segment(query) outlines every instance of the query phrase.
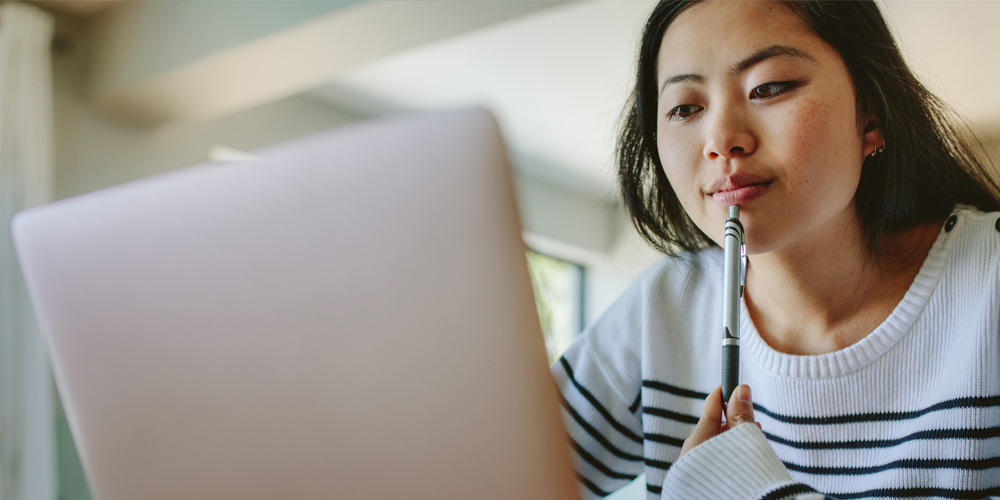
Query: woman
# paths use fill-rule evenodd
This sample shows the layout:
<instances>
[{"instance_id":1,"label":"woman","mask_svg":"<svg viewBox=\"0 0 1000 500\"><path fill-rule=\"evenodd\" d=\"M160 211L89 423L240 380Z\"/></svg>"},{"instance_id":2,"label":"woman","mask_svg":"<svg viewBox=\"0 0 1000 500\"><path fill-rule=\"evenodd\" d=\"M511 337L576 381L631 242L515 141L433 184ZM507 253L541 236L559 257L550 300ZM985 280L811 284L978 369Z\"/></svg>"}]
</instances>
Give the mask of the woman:
<instances>
[{"instance_id":1,"label":"woman","mask_svg":"<svg viewBox=\"0 0 1000 500\"><path fill-rule=\"evenodd\" d=\"M649 498L823 498L819 491L836 498L932 497L980 499L1000 490L1000 217L1000 190L947 119L944 107L913 78L874 2L686 2L668 0L653 9L640 48L636 86L620 136L618 154L622 194L634 224L643 237L669 256L643 274L552 369L564 396L565 415L585 498L605 496L645 471ZM750 261L741 309L741 384L725 406L720 397L721 239L728 205L739 205Z\"/></svg>"}]
</instances>

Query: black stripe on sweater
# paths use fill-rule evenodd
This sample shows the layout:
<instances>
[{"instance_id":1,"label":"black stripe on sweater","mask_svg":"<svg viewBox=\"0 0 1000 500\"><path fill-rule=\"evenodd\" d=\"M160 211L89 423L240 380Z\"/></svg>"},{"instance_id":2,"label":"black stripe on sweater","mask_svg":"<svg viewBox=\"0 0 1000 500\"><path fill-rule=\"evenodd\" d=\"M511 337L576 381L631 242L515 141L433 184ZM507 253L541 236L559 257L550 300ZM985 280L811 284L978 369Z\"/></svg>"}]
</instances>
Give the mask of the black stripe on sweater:
<instances>
[{"instance_id":1,"label":"black stripe on sweater","mask_svg":"<svg viewBox=\"0 0 1000 500\"><path fill-rule=\"evenodd\" d=\"M709 394L682 388L661 382L649 380L643 380L642 385L644 387L665 392L679 396L703 400L707 398Z\"/></svg>"},{"instance_id":2,"label":"black stripe on sweater","mask_svg":"<svg viewBox=\"0 0 1000 500\"><path fill-rule=\"evenodd\" d=\"M672 466L672 462L660 461L647 458L645 461L645 466L663 470L668 470Z\"/></svg>"},{"instance_id":3,"label":"black stripe on sweater","mask_svg":"<svg viewBox=\"0 0 1000 500\"><path fill-rule=\"evenodd\" d=\"M754 403L754 409L776 420L786 423L802 425L822 425L867 422L894 421L914 419L932 412L957 408L986 408L1000 406L1000 395L989 397L968 397L956 398L938 403L922 409L906 412L869 413L833 416L819 417L807 417L783 415L769 410L758 403ZM708 393L681 388L662 382L647 380L642 380L643 387L693 399L707 399Z\"/></svg>"},{"instance_id":4,"label":"black stripe on sweater","mask_svg":"<svg viewBox=\"0 0 1000 500\"><path fill-rule=\"evenodd\" d=\"M917 440L970 439L986 439L1000 436L1000 426L980 429L936 429L919 431L897 439L872 440L840 441L825 442L819 441L794 441L764 432L765 437L772 442L799 449L813 450L830 449L868 449L894 447L907 442Z\"/></svg>"},{"instance_id":5,"label":"black stripe on sweater","mask_svg":"<svg viewBox=\"0 0 1000 500\"><path fill-rule=\"evenodd\" d=\"M630 480L635 479L637 475L623 473L612 470L595 457L588 452L574 440L570 437L570 441L573 448L579 455L582 459L601 472L606 476L613 479L625 479Z\"/></svg>"},{"instance_id":6,"label":"black stripe on sweater","mask_svg":"<svg viewBox=\"0 0 1000 500\"><path fill-rule=\"evenodd\" d=\"M772 491L764 495L760 500L780 500L796 496L797 495L805 493L815 493L816 491L810 487L800 483L787 485Z\"/></svg>"},{"instance_id":7,"label":"black stripe on sweater","mask_svg":"<svg viewBox=\"0 0 1000 500\"><path fill-rule=\"evenodd\" d=\"M643 413L645 414L669 419L684 423L695 424L699 421L699 417L674 412L670 410L652 407L647 407L643 406Z\"/></svg>"},{"instance_id":8,"label":"black stripe on sweater","mask_svg":"<svg viewBox=\"0 0 1000 500\"><path fill-rule=\"evenodd\" d=\"M835 416L814 417L789 416L773 412L754 402L754 409L776 420L786 423L802 425L823 425L852 423L909 420L937 411L958 408L984 408L1000 406L1000 395L991 397L971 397L957 398L938 403L920 410L904 412L867 413Z\"/></svg>"},{"instance_id":9,"label":"black stripe on sweater","mask_svg":"<svg viewBox=\"0 0 1000 500\"><path fill-rule=\"evenodd\" d=\"M851 500L865 498L886 498L938 497L950 499L960 499L977 500L1000 492L1000 488L992 488L977 490L964 490L927 487L918 487L916 488L880 488L857 492L829 493L828 496L838 500Z\"/></svg>"},{"instance_id":10,"label":"black stripe on sweater","mask_svg":"<svg viewBox=\"0 0 1000 500\"><path fill-rule=\"evenodd\" d=\"M643 457L630 454L619 449L612 444L598 431L583 418L568 402L565 398L561 396L561 400L564 407L571 416L575 422L579 425L598 442L614 455L625 460L643 462Z\"/></svg>"},{"instance_id":11,"label":"black stripe on sweater","mask_svg":"<svg viewBox=\"0 0 1000 500\"><path fill-rule=\"evenodd\" d=\"M969 471L1000 467L1000 457L982 459L903 459L876 466L864 467L833 467L805 466L787 462L783 462L788 470L818 475L861 475L872 474L895 469L959 469Z\"/></svg>"},{"instance_id":12,"label":"black stripe on sweater","mask_svg":"<svg viewBox=\"0 0 1000 500\"><path fill-rule=\"evenodd\" d=\"M679 438L658 434L647 434L645 435L645 439L649 441L666 444L679 447L683 446L684 440Z\"/></svg>"},{"instance_id":13,"label":"black stripe on sweater","mask_svg":"<svg viewBox=\"0 0 1000 500\"><path fill-rule=\"evenodd\" d=\"M637 394L636 398L632 404L629 408L630 413L635 413L638 409L641 403L641 391Z\"/></svg>"},{"instance_id":14,"label":"black stripe on sweater","mask_svg":"<svg viewBox=\"0 0 1000 500\"><path fill-rule=\"evenodd\" d=\"M963 490L926 487L922 488L882 488L856 492L832 493L825 497L829 500L852 500L864 498L902 498L925 497L938 497L950 499L959 499L978 500L988 496L1000 493L1000 488L992 488L977 490ZM764 496L760 500L780 499L785 497L771 495L780 492L785 496L816 492L811 488L804 485L789 485ZM647 491L657 494L662 494L662 488L647 484ZM791 491L792 486L805 487L800 491Z\"/></svg>"},{"instance_id":15,"label":"black stripe on sweater","mask_svg":"<svg viewBox=\"0 0 1000 500\"><path fill-rule=\"evenodd\" d=\"M593 394L576 380L571 366L565 357L560 357L560 362L573 385L607 421L612 427L633 441L641 444L643 439L615 419L607 409L595 398Z\"/></svg>"},{"instance_id":16,"label":"black stripe on sweater","mask_svg":"<svg viewBox=\"0 0 1000 500\"><path fill-rule=\"evenodd\" d=\"M826 497L831 500L852 500L864 498L902 498L925 497L938 497L952 499L980 500L988 496L1000 493L1000 488L992 488L977 490L962 490L925 487L927 488L882 488L856 492L832 493ZM662 495L662 487L646 484L647 491L658 495ZM808 490L800 493L812 493Z\"/></svg>"},{"instance_id":17,"label":"black stripe on sweater","mask_svg":"<svg viewBox=\"0 0 1000 500\"><path fill-rule=\"evenodd\" d=\"M595 484L582 475L578 474L577 476L579 481L597 496L604 497L608 496L612 492L608 492L601 489Z\"/></svg>"}]
</instances>

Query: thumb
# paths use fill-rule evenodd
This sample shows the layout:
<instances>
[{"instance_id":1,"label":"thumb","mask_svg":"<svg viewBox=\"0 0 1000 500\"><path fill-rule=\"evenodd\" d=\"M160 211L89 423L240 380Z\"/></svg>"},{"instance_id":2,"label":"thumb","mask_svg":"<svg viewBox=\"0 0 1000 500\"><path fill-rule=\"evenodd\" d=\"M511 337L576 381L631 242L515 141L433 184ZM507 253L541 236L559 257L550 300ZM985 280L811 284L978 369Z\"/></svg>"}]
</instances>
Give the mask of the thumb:
<instances>
[{"instance_id":1,"label":"thumb","mask_svg":"<svg viewBox=\"0 0 1000 500\"><path fill-rule=\"evenodd\" d=\"M726 406L726 428L730 429L744 423L754 423L754 412L751 397L751 391L748 385L743 384L738 386L732 393L730 400Z\"/></svg>"}]
</instances>

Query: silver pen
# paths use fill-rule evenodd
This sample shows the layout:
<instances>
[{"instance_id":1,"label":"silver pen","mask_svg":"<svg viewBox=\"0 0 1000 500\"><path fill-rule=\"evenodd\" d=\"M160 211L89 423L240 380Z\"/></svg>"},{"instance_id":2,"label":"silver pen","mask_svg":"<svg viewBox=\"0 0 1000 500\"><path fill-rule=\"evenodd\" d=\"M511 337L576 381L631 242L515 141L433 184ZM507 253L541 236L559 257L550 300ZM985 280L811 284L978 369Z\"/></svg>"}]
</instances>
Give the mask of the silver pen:
<instances>
[{"instance_id":1,"label":"silver pen","mask_svg":"<svg viewBox=\"0 0 1000 500\"><path fill-rule=\"evenodd\" d=\"M739 384L739 301L742 296L745 282L747 258L746 253L744 228L739 219L739 206L729 206L729 216L725 223L724 242L723 327L722 372L722 397L724 402L728 402L732 393Z\"/></svg>"}]
</instances>

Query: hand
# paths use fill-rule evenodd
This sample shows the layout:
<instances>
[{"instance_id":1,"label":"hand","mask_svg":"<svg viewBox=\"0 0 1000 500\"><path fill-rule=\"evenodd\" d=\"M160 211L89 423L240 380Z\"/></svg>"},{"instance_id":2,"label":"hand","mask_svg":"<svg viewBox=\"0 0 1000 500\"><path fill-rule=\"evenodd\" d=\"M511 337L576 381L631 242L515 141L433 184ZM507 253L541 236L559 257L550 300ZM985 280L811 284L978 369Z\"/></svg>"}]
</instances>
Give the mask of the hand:
<instances>
[{"instance_id":1,"label":"hand","mask_svg":"<svg viewBox=\"0 0 1000 500\"><path fill-rule=\"evenodd\" d=\"M698 423L692 434L684 442L680 455L681 456L705 441L731 428L747 423L756 424L760 429L760 424L754 421L754 415L750 387L744 384L737 387L733 392L729 404L723 405L721 395L721 386L714 389L707 397ZM726 416L726 423L722 422L723 411Z\"/></svg>"}]
</instances>

